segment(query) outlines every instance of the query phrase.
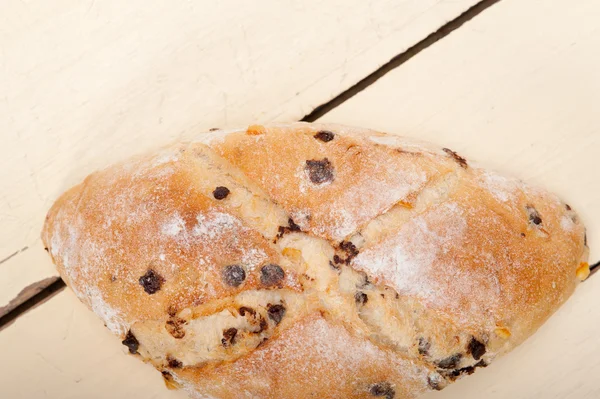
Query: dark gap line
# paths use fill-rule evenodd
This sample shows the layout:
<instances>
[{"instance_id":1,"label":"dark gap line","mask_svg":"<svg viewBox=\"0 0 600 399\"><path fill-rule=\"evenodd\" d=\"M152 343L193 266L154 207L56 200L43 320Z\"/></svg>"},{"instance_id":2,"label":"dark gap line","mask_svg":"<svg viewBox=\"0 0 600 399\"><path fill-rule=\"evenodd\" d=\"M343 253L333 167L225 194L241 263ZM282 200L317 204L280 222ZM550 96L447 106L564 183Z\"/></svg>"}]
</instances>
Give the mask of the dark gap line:
<instances>
[{"instance_id":1,"label":"dark gap line","mask_svg":"<svg viewBox=\"0 0 600 399\"><path fill-rule=\"evenodd\" d=\"M590 268L590 275L592 275L598 271L599 269L600 271L600 261L599 261L594 264L590 265L589 270Z\"/></svg>"},{"instance_id":2,"label":"dark gap line","mask_svg":"<svg viewBox=\"0 0 600 399\"><path fill-rule=\"evenodd\" d=\"M57 277L57 280L44 289L21 304L8 313L0 317L0 331L13 323L20 316L44 302L63 290L66 286L61 278Z\"/></svg>"},{"instance_id":3,"label":"dark gap line","mask_svg":"<svg viewBox=\"0 0 600 399\"><path fill-rule=\"evenodd\" d=\"M312 111L301 119L301 121L308 122L313 122L320 118L361 92L373 84L382 77L403 64L421 52L442 39L474 18L501 0L484 0L471 7L454 19L448 22L422 40L410 47L405 51L395 56L385 64L352 86L327 102L317 107Z\"/></svg>"},{"instance_id":4,"label":"dark gap line","mask_svg":"<svg viewBox=\"0 0 600 399\"><path fill-rule=\"evenodd\" d=\"M30 247L26 246L21 249L13 253L5 258L1 260L0 259L0 264L2 264L6 262L14 257L20 253L21 253L28 249Z\"/></svg>"}]
</instances>

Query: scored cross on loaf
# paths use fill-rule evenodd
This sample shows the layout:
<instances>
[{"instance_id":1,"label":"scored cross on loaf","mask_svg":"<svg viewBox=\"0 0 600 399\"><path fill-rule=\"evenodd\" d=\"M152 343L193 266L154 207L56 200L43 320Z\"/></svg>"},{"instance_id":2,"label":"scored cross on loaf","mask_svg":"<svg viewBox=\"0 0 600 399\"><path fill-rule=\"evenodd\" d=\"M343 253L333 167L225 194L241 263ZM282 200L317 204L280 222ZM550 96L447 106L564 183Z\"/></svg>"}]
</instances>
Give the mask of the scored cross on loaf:
<instances>
[{"instance_id":1,"label":"scored cross on loaf","mask_svg":"<svg viewBox=\"0 0 600 399\"><path fill-rule=\"evenodd\" d=\"M47 216L42 239L66 283L85 304L98 314L134 355L158 368L170 387L184 387L193 398L412 398L428 390L439 390L460 377L485 366L526 339L571 295L578 283L589 275L585 229L574 211L554 195L472 165L454 151L374 131L335 125L297 123L287 125L255 126L235 131L216 130L199 136L196 141L177 144L94 173L59 198Z\"/></svg>"}]
</instances>

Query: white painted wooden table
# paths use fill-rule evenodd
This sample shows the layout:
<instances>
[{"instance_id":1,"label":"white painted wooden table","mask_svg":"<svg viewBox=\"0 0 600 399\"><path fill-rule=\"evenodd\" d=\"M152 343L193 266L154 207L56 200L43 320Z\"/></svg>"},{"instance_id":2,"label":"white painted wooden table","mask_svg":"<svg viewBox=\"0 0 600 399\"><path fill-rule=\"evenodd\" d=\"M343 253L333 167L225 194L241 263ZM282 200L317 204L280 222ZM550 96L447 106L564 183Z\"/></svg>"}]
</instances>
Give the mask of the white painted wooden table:
<instances>
[{"instance_id":1,"label":"white painted wooden table","mask_svg":"<svg viewBox=\"0 0 600 399\"><path fill-rule=\"evenodd\" d=\"M450 147L482 164L550 188L578 210L587 224L592 261L600 259L600 172L596 159L600 149L600 3L595 0L511 0L489 1L468 0L302 1L155 1L3 0L0 4L0 296L0 314L9 313L3 320L19 316L0 331L0 350L4 366L0 379L0 398L184 398L184 393L166 390L157 371L124 354L124 347L65 289L25 313L10 310L33 294L58 278L37 237L47 208L63 190L98 167L129 155L218 126L240 126L257 122L297 120L342 93L342 99L323 109L321 120L368 127L422 138ZM430 394L429 399L506 398L583 399L600 397L600 276L594 276L579 288L575 295L536 335L510 355L439 393ZM357 90L345 91L397 55L382 78L368 78ZM405 52L443 26L441 32ZM458 17L479 2L478 8Z\"/></svg>"}]
</instances>

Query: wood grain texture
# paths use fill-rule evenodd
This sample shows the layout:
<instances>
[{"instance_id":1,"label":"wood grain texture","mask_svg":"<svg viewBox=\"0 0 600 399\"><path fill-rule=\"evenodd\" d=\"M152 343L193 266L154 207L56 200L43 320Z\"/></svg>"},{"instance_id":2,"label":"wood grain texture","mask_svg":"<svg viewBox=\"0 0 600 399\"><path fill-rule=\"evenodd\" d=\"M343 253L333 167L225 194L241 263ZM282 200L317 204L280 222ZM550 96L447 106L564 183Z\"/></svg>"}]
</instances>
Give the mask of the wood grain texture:
<instances>
[{"instance_id":1,"label":"wood grain texture","mask_svg":"<svg viewBox=\"0 0 600 399\"><path fill-rule=\"evenodd\" d=\"M345 89L474 4L479 0L415 0L370 2L337 0L323 3L315 0L244 2L229 0L214 2L130 1L107 0L99 1L58 0L52 2L4 0L0 4L0 157L3 167L0 172L0 260L25 247L40 246L38 238L45 212L60 193L95 169L127 156L215 127L243 125L259 121L296 120ZM20 256L11 259L10 269L0 264L0 307L5 306L25 287L56 274L48 262L32 265Z\"/></svg>"}]
</instances>

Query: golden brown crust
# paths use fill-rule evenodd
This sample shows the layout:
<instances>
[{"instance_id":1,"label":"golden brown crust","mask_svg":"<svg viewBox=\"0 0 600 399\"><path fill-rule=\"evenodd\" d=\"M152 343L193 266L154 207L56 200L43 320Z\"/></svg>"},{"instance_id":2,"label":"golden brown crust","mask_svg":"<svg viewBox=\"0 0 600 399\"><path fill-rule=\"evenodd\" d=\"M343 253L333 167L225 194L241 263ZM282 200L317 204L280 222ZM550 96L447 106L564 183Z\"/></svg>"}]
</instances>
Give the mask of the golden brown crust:
<instances>
[{"instance_id":1,"label":"golden brown crust","mask_svg":"<svg viewBox=\"0 0 600 399\"><path fill-rule=\"evenodd\" d=\"M184 381L188 390L223 399L233 399L242 397L303 398L374 398L371 392L377 384L384 386L388 383L395 399L406 399L414 397L428 388L428 375L436 375L435 371L418 361L411 360L396 352L380 348L364 338L354 336L340 324L326 320L318 312L307 316L283 331L274 339L268 341L250 354L234 362L201 368L172 371L177 381Z\"/></svg>"},{"instance_id":2,"label":"golden brown crust","mask_svg":"<svg viewBox=\"0 0 600 399\"><path fill-rule=\"evenodd\" d=\"M83 302L96 312L130 349L198 397L235 398L244 393L258 398L343 397L413 397L426 389L436 389L507 352L532 334L574 291L587 258L583 227L573 210L551 194L472 166L456 152L373 131L338 125L299 124L251 127L246 130L205 134L195 142L173 146L152 155L142 156L93 174L58 199L48 214L42 237L63 278Z\"/></svg>"}]
</instances>

